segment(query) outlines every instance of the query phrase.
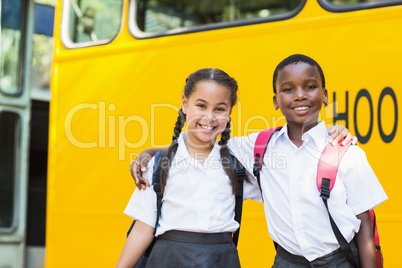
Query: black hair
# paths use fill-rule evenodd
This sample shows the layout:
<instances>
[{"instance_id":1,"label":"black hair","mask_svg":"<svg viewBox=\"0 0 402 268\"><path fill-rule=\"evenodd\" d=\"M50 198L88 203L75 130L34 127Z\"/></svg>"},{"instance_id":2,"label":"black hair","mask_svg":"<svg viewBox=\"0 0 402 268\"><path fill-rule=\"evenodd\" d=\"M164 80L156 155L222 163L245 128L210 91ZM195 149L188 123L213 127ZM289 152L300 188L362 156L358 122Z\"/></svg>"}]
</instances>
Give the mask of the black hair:
<instances>
[{"instance_id":1,"label":"black hair","mask_svg":"<svg viewBox=\"0 0 402 268\"><path fill-rule=\"evenodd\" d=\"M278 74L280 70L284 69L287 66L292 64L296 64L301 62L306 63L314 67L314 66L317 67L319 73L322 81L322 87L325 88L325 79L321 66L313 59L305 55L301 54L295 54L286 58L279 63L276 67L273 76L273 90L275 95L277 92L276 86L276 82L278 78Z\"/></svg>"},{"instance_id":2,"label":"black hair","mask_svg":"<svg viewBox=\"0 0 402 268\"><path fill-rule=\"evenodd\" d=\"M197 83L204 81L210 81L226 87L230 91L231 108L237 103L237 94L238 86L236 80L220 69L204 68L206 69L201 69L189 75L184 86L184 96L188 98L195 90ZM175 123L174 134L172 138L172 142L162 160L161 175L160 179L161 181L162 192L164 191L170 167L178 148L178 138L186 120L186 116L180 108L176 124ZM221 134L221 139L219 143L221 147L220 153L222 166L225 172L230 179L232 184L233 193L237 193L238 186L237 177L231 163L230 154L229 150L227 146L227 142L230 138L230 131L231 121L230 118L225 129Z\"/></svg>"}]
</instances>

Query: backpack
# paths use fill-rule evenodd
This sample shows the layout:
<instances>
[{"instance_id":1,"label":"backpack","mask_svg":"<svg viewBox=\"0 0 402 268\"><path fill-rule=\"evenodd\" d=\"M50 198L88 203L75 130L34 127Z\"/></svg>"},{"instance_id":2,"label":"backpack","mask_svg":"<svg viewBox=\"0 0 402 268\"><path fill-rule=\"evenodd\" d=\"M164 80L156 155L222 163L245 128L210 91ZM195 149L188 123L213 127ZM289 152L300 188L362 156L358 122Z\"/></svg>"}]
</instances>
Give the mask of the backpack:
<instances>
[{"instance_id":1,"label":"backpack","mask_svg":"<svg viewBox=\"0 0 402 268\"><path fill-rule=\"evenodd\" d=\"M237 247L240 229L241 219L242 214L243 196L243 182L246 178L246 171L242 164L238 160L237 158L230 154L231 158L231 162L237 176L239 186L236 194L235 207L235 215L234 219L239 223L239 227L233 235L233 241L236 247ZM155 160L153 168L152 182L153 188L157 195L157 217L154 230L155 235L161 213L161 211L163 193L161 190L160 179L160 174L163 155L164 157L165 152L157 152L155 156ZM148 258L155 243L158 237L154 237L153 241L146 251L141 257L137 264L133 268L145 268ZM135 219L129 229L127 233L127 238L135 223Z\"/></svg>"},{"instance_id":2,"label":"backpack","mask_svg":"<svg viewBox=\"0 0 402 268\"><path fill-rule=\"evenodd\" d=\"M318 190L328 212L331 226L339 244L347 260L355 266L357 267L357 259L352 252L350 247L346 240L342 235L332 217L328 209L327 200L330 196L330 193L335 183L338 168L342 157L351 143L350 142L346 145L342 147L339 143L335 146L328 144L324 149L319 160L316 181ZM255 144L254 151L254 161L253 174L257 177L257 181L261 191L262 192L259 172L262 166L262 160L266 150L267 146L272 135L275 131L279 131L282 127L276 127L278 128L268 129L263 131L258 134ZM376 249L377 268L383 268L383 260L380 245L378 232L374 210L370 210L370 216L372 224L374 240ZM274 242L276 249L278 245Z\"/></svg>"}]
</instances>

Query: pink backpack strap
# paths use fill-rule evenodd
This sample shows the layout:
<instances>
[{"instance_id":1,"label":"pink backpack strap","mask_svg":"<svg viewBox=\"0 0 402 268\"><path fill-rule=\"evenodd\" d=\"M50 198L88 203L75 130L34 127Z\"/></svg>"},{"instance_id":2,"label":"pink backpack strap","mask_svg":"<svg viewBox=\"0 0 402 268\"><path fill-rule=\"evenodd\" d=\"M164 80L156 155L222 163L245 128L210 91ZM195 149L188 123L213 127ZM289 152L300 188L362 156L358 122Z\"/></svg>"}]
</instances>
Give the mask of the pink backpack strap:
<instances>
[{"instance_id":1,"label":"pink backpack strap","mask_svg":"<svg viewBox=\"0 0 402 268\"><path fill-rule=\"evenodd\" d=\"M350 248L333 220L328 208L327 200L330 196L330 192L333 188L335 183L337 173L340 162L344 154L348 148L352 144L350 142L343 146L339 143L335 146L330 145L332 144L327 144L321 155L318 165L317 176L316 180L317 186L325 205L329 215L331 223L331 226L345 256L351 263L355 263L353 255ZM383 262L377 226L374 211L370 209L370 215L373 229L374 239L375 244L376 248L377 268L383 268Z\"/></svg>"},{"instance_id":2,"label":"pink backpack strap","mask_svg":"<svg viewBox=\"0 0 402 268\"><path fill-rule=\"evenodd\" d=\"M376 256L377 264L377 268L383 268L383 261L381 249L380 245L380 241L379 237L378 230L376 222L376 217L374 211L375 210L370 210L370 216L372 224L374 239L376 250Z\"/></svg>"},{"instance_id":3,"label":"pink backpack strap","mask_svg":"<svg viewBox=\"0 0 402 268\"><path fill-rule=\"evenodd\" d=\"M324 149L319 160L316 181L318 190L321 192L321 195L328 195L328 199L330 192L324 192L323 194L321 187L324 179L329 180L329 191L331 191L335 183L337 173L340 162L344 154L348 148L352 144L350 142L343 146L339 143L333 147L329 142Z\"/></svg>"},{"instance_id":4,"label":"pink backpack strap","mask_svg":"<svg viewBox=\"0 0 402 268\"><path fill-rule=\"evenodd\" d=\"M369 210L373 229L374 234L375 244L378 245L380 244L379 238L378 231L376 224L376 220L374 210Z\"/></svg>"},{"instance_id":5,"label":"pink backpack strap","mask_svg":"<svg viewBox=\"0 0 402 268\"><path fill-rule=\"evenodd\" d=\"M254 159L255 163L258 163L258 170L260 170L262 165L262 159L265 152L265 150L269 141L271 137L274 132L281 129L283 127L278 127L274 128L268 129L260 132L257 137L254 148Z\"/></svg>"},{"instance_id":6,"label":"pink backpack strap","mask_svg":"<svg viewBox=\"0 0 402 268\"><path fill-rule=\"evenodd\" d=\"M260 179L260 172L259 172L262 166L262 160L267 146L270 139L272 135L275 131L279 131L282 127L276 127L278 128L267 129L259 133L256 140L254 147L254 160L253 173L257 180L261 192L262 194L262 191Z\"/></svg>"},{"instance_id":7,"label":"pink backpack strap","mask_svg":"<svg viewBox=\"0 0 402 268\"><path fill-rule=\"evenodd\" d=\"M347 145L343 146L339 143L335 146L328 144L324 149L319 160L316 181L319 192L329 216L331 227L336 238L345 257L354 267L358 267L358 257L353 252L348 242L340 231L329 210L328 205L328 200L330 196L330 193L335 183L337 173L340 162L345 152L349 146L350 142Z\"/></svg>"}]
</instances>

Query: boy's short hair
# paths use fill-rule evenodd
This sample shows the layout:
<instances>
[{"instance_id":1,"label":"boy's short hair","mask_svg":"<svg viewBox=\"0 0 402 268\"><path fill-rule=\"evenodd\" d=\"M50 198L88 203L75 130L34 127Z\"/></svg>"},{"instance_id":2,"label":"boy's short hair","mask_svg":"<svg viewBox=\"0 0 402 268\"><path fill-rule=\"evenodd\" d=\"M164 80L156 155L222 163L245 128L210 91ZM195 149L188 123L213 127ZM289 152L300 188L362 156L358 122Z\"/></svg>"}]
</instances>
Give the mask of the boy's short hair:
<instances>
[{"instance_id":1,"label":"boy's short hair","mask_svg":"<svg viewBox=\"0 0 402 268\"><path fill-rule=\"evenodd\" d=\"M286 58L279 63L276 68L273 75L273 90L275 95L277 92L276 87L276 83L278 76L279 71L283 69L287 66L293 64L299 63L301 62L309 64L309 65L317 67L318 70L321 77L322 83L322 87L325 88L325 78L322 69L318 63L313 59L305 55L301 54L295 54Z\"/></svg>"}]
</instances>

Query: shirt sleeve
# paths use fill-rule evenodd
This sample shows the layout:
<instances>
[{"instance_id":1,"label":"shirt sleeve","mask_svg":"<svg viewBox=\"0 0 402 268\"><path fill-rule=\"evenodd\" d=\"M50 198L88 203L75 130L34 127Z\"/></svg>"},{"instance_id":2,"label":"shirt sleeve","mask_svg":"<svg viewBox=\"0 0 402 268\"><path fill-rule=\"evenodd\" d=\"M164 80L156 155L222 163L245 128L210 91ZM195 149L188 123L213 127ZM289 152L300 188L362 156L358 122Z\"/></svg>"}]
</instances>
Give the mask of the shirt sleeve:
<instances>
[{"instance_id":1,"label":"shirt sleeve","mask_svg":"<svg viewBox=\"0 0 402 268\"><path fill-rule=\"evenodd\" d=\"M347 194L347 202L355 214L356 215L368 210L372 209L388 199L388 198L382 186L368 162L365 152L357 146L350 146L344 156L339 166L338 174L345 186Z\"/></svg>"},{"instance_id":2,"label":"shirt sleeve","mask_svg":"<svg viewBox=\"0 0 402 268\"><path fill-rule=\"evenodd\" d=\"M144 190L135 189L133 194L129 201L124 213L129 216L146 224L152 227L155 227L156 217L157 212L156 203L156 194L152 185ZM156 158L152 157L147 166L147 171L143 174L143 178L147 180L152 183L153 165Z\"/></svg>"},{"instance_id":3,"label":"shirt sleeve","mask_svg":"<svg viewBox=\"0 0 402 268\"><path fill-rule=\"evenodd\" d=\"M253 175L254 157L254 148L255 142L259 133L253 133L248 136L236 137L232 137L228 142L228 146L231 154L235 156L239 161L247 170L247 176L250 182L244 181L243 196L243 200L250 199L254 200L262 203L261 192L256 179Z\"/></svg>"},{"instance_id":4,"label":"shirt sleeve","mask_svg":"<svg viewBox=\"0 0 402 268\"><path fill-rule=\"evenodd\" d=\"M250 199L251 199L258 202L262 202L261 193L261 192L256 179L255 179L253 175L252 175L248 172L246 172L248 177L249 181L243 181L243 200Z\"/></svg>"},{"instance_id":5,"label":"shirt sleeve","mask_svg":"<svg viewBox=\"0 0 402 268\"><path fill-rule=\"evenodd\" d=\"M254 156L254 145L256 140L259 133L253 133L248 136L236 137L232 137L228 142L228 146L231 152L242 164L250 174L253 174Z\"/></svg>"}]
</instances>

